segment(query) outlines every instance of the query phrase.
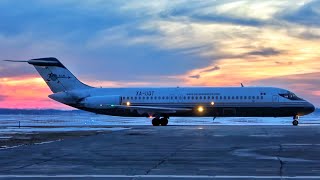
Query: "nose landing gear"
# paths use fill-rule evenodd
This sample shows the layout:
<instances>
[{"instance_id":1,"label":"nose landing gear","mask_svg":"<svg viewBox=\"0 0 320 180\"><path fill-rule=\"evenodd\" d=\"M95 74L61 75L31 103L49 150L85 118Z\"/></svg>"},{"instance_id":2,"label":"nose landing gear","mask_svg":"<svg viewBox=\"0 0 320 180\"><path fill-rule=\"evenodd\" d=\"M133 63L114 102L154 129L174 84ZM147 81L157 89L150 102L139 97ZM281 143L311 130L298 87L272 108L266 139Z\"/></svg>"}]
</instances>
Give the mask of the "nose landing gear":
<instances>
[{"instance_id":1,"label":"nose landing gear","mask_svg":"<svg viewBox=\"0 0 320 180\"><path fill-rule=\"evenodd\" d=\"M294 125L292 126L297 126L299 123L298 119L299 121L299 116L297 115L296 114L293 118L292 124Z\"/></svg>"},{"instance_id":2,"label":"nose landing gear","mask_svg":"<svg viewBox=\"0 0 320 180\"><path fill-rule=\"evenodd\" d=\"M217 118L214 116L213 119L213 121Z\"/></svg>"}]
</instances>

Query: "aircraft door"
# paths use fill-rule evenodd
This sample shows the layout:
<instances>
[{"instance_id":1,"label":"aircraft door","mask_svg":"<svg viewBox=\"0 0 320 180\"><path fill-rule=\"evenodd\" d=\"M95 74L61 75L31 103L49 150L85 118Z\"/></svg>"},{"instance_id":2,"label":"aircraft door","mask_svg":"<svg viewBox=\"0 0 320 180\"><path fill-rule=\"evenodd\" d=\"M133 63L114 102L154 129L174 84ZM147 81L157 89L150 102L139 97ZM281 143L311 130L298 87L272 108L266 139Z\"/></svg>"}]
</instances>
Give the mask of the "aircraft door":
<instances>
[{"instance_id":1,"label":"aircraft door","mask_svg":"<svg viewBox=\"0 0 320 180\"><path fill-rule=\"evenodd\" d=\"M274 102L279 102L279 96L277 95L273 95L272 100Z\"/></svg>"}]
</instances>

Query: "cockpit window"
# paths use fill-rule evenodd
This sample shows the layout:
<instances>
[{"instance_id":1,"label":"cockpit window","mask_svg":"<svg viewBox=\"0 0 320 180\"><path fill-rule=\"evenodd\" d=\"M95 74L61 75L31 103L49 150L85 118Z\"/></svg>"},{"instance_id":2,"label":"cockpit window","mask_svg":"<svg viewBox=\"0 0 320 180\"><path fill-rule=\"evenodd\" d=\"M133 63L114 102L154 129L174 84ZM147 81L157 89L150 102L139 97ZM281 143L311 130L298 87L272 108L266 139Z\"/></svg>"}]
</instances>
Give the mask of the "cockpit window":
<instances>
[{"instance_id":1,"label":"cockpit window","mask_svg":"<svg viewBox=\"0 0 320 180\"><path fill-rule=\"evenodd\" d=\"M280 94L279 95L287 99L292 100L303 100L297 96L293 93L288 91L288 92Z\"/></svg>"}]
</instances>

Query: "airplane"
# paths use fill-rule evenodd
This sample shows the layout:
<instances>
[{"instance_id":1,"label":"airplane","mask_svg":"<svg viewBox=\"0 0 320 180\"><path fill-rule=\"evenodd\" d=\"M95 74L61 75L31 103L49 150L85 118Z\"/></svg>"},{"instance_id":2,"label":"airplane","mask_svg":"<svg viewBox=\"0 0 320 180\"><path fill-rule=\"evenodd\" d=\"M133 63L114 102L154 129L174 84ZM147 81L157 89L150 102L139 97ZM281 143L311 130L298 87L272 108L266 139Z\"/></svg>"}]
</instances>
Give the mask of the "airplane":
<instances>
[{"instance_id":1,"label":"airplane","mask_svg":"<svg viewBox=\"0 0 320 180\"><path fill-rule=\"evenodd\" d=\"M315 109L314 105L307 101L297 96L292 92L285 89L273 87L244 87L241 83L241 87L182 87L160 88L96 88L85 84L80 81L57 59L53 57L47 57L20 61L22 60L4 60L14 62L26 62L34 66L49 87L53 93L48 96L49 98L72 107L82 110L105 115L133 117L148 117L152 118L152 126L166 126L170 117L228 117L293 117L292 125L297 126L299 122L299 117L305 115L312 113Z\"/></svg>"}]
</instances>

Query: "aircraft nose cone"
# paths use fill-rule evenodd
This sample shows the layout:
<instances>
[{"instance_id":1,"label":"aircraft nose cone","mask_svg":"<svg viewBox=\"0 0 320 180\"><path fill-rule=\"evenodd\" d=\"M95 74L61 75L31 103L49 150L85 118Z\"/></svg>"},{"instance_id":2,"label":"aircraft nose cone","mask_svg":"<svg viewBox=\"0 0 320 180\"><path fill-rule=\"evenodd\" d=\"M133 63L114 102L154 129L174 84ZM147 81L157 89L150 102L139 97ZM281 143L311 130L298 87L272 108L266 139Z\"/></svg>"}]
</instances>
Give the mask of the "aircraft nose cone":
<instances>
[{"instance_id":1,"label":"aircraft nose cone","mask_svg":"<svg viewBox=\"0 0 320 180\"><path fill-rule=\"evenodd\" d=\"M313 104L309 103L308 102L308 106L306 108L309 114L310 113L311 113L315 111L315 106Z\"/></svg>"},{"instance_id":2,"label":"aircraft nose cone","mask_svg":"<svg viewBox=\"0 0 320 180\"><path fill-rule=\"evenodd\" d=\"M314 112L315 111L315 107L312 103L311 106L312 106L311 111Z\"/></svg>"}]
</instances>

